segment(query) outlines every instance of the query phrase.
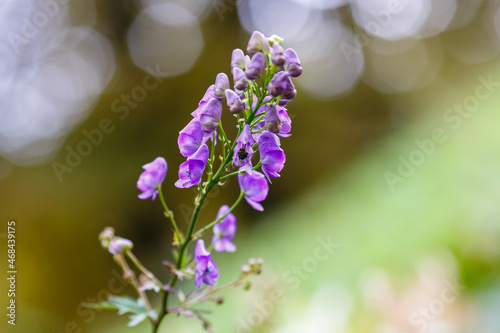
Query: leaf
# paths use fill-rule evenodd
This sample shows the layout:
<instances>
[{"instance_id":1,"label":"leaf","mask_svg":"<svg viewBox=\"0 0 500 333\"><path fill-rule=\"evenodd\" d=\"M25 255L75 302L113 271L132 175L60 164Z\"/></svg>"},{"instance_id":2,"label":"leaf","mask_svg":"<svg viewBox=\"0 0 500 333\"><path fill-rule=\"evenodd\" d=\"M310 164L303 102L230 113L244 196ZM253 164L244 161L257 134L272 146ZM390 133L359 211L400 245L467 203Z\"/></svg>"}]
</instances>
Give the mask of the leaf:
<instances>
[{"instance_id":1,"label":"leaf","mask_svg":"<svg viewBox=\"0 0 500 333\"><path fill-rule=\"evenodd\" d=\"M146 313L138 313L140 314L134 314L129 316L130 320L126 326L133 327L137 325L148 317Z\"/></svg>"}]
</instances>

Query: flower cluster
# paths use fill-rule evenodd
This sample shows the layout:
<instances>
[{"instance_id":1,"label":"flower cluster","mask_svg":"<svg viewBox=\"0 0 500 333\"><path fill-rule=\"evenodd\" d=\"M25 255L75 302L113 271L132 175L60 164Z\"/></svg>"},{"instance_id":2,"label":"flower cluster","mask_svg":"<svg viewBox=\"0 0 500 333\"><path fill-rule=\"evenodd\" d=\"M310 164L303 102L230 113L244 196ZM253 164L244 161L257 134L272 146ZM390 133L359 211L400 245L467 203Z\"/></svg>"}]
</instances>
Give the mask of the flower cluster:
<instances>
[{"instance_id":1,"label":"flower cluster","mask_svg":"<svg viewBox=\"0 0 500 333\"><path fill-rule=\"evenodd\" d=\"M196 289L202 289L203 284L210 286L216 285L219 274L217 265L210 255L212 249L218 252L236 252L234 240L237 228L234 210L244 198L253 209L264 211L262 203L268 195L271 178L279 177L287 158L281 146L280 138L288 138L291 134L291 122L286 106L298 95L292 79L301 75L302 69L299 58L293 49L283 49L281 38L275 35L267 37L256 30L251 36L245 52L236 48L232 53L230 65L230 77L222 72L216 76L214 84L210 85L194 110L188 123L179 133L177 142L181 155L187 159L180 164L175 186L179 188L196 187L199 192L195 200L196 204L185 234L180 230L175 221L173 212L169 210L163 196L161 187L168 169L166 159L159 157L145 165L136 186L142 193L137 196L144 199L159 197L166 217L171 221L174 241L176 264L164 262L171 274L170 282L164 284L142 265L132 252L133 245L130 240L115 236L112 228L105 229L100 236L101 245L111 253L123 270L128 282L134 286L140 297L131 320L134 324L149 317L156 333L164 316L172 312L201 320L207 331L209 326L205 319L188 308L198 303L210 301L220 304L222 299L213 295L217 292L240 285L251 274L260 274L262 259L252 259L242 268L240 277L233 282L220 288L210 288L186 295L175 287L177 280L194 277ZM237 177L240 190L240 194L233 204L221 206L215 220L196 230L196 224L205 200L210 191L229 177ZM226 117L234 117L237 128L237 134L234 140L228 140L222 121ZM162 309L157 313L152 309L145 290L162 293ZM122 300L116 297L102 307L125 311L119 305L122 301L129 308L130 300ZM206 248L202 236L210 228L213 232L212 243ZM168 308L169 293L177 297L179 306ZM193 260L189 262L188 247L191 241L196 241ZM142 274L137 280L127 261L132 262Z\"/></svg>"}]
</instances>

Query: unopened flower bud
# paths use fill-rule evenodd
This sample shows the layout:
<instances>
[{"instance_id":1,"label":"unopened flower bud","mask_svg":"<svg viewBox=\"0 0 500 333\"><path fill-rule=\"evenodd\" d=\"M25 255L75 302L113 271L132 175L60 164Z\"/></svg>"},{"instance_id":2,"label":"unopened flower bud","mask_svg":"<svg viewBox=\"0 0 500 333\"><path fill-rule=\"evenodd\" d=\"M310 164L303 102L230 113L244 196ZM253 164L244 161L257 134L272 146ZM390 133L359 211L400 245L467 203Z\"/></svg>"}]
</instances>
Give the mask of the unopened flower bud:
<instances>
[{"instance_id":1,"label":"unopened flower bud","mask_svg":"<svg viewBox=\"0 0 500 333\"><path fill-rule=\"evenodd\" d=\"M113 255L122 254L123 252L131 250L133 247L133 243L129 240L124 238L118 237L114 237L109 243L108 251Z\"/></svg>"},{"instance_id":2,"label":"unopened flower bud","mask_svg":"<svg viewBox=\"0 0 500 333\"><path fill-rule=\"evenodd\" d=\"M231 60L231 69L237 67L243 70L246 68L245 60L245 56L243 51L241 49L237 48L238 49L233 50Z\"/></svg>"},{"instance_id":3,"label":"unopened flower bud","mask_svg":"<svg viewBox=\"0 0 500 333\"><path fill-rule=\"evenodd\" d=\"M251 271L251 269L249 265L245 264L246 265L242 265L240 269L241 272L247 274Z\"/></svg>"},{"instance_id":4,"label":"unopened flower bud","mask_svg":"<svg viewBox=\"0 0 500 333\"><path fill-rule=\"evenodd\" d=\"M245 72L246 76L249 80L255 80L260 77L261 73L264 71L266 64L266 60L265 56L262 52L258 52L253 55L249 64Z\"/></svg>"},{"instance_id":5,"label":"unopened flower bud","mask_svg":"<svg viewBox=\"0 0 500 333\"><path fill-rule=\"evenodd\" d=\"M215 85L215 91L214 95L219 101L223 101L225 97L225 90L230 88L228 76L224 73L219 73L216 78Z\"/></svg>"},{"instance_id":6,"label":"unopened flower bud","mask_svg":"<svg viewBox=\"0 0 500 333\"><path fill-rule=\"evenodd\" d=\"M258 31L254 31L251 36L248 44L247 49L248 54L253 55L257 52L261 51L267 54L270 50L269 42L266 38L262 33Z\"/></svg>"},{"instance_id":7,"label":"unopened flower bud","mask_svg":"<svg viewBox=\"0 0 500 333\"><path fill-rule=\"evenodd\" d=\"M221 305L219 304L223 304L224 300L225 299L221 296L220 296L215 299L215 303Z\"/></svg>"},{"instance_id":8,"label":"unopened flower bud","mask_svg":"<svg viewBox=\"0 0 500 333\"><path fill-rule=\"evenodd\" d=\"M284 54L285 58L284 68L292 77L296 77L300 76L302 72L302 68L298 56L294 50L290 48L286 50Z\"/></svg>"},{"instance_id":9,"label":"unopened flower bud","mask_svg":"<svg viewBox=\"0 0 500 333\"><path fill-rule=\"evenodd\" d=\"M211 98L203 107L199 112L199 117L202 128L205 133L210 134L217 129L218 126L221 119L222 111L222 105L220 101L215 98Z\"/></svg>"},{"instance_id":10,"label":"unopened flower bud","mask_svg":"<svg viewBox=\"0 0 500 333\"><path fill-rule=\"evenodd\" d=\"M108 249L110 241L115 237L114 230L115 232L114 228L110 227L106 227L99 235L99 241L101 242L101 246L106 250Z\"/></svg>"},{"instance_id":11,"label":"unopened flower bud","mask_svg":"<svg viewBox=\"0 0 500 333\"><path fill-rule=\"evenodd\" d=\"M225 92L225 94L229 111L234 114L240 114L242 111L244 107L243 102L240 98L240 96L235 92L233 90L227 89Z\"/></svg>"},{"instance_id":12,"label":"unopened flower bud","mask_svg":"<svg viewBox=\"0 0 500 333\"><path fill-rule=\"evenodd\" d=\"M269 43L276 43L281 44L284 40L284 39L274 34L267 38L267 39Z\"/></svg>"},{"instance_id":13,"label":"unopened flower bud","mask_svg":"<svg viewBox=\"0 0 500 333\"><path fill-rule=\"evenodd\" d=\"M246 291L250 289L251 285L252 284L248 281L247 281L244 286L243 289Z\"/></svg>"},{"instance_id":14,"label":"unopened flower bud","mask_svg":"<svg viewBox=\"0 0 500 333\"><path fill-rule=\"evenodd\" d=\"M284 71L276 73L270 83L267 87L268 91L271 95L276 97L281 95L287 99L291 99L284 96L291 96L295 97L294 92L295 88L289 76L288 72Z\"/></svg>"},{"instance_id":15,"label":"unopened flower bud","mask_svg":"<svg viewBox=\"0 0 500 333\"><path fill-rule=\"evenodd\" d=\"M279 43L274 43L272 47L271 54L271 59L274 65L275 64L276 66L280 66L284 65L285 61L284 50Z\"/></svg>"},{"instance_id":16,"label":"unopened flower bud","mask_svg":"<svg viewBox=\"0 0 500 333\"><path fill-rule=\"evenodd\" d=\"M281 129L282 125L282 123L275 105L273 104L268 104L270 105L266 105L265 112L265 125L269 132L275 133L279 133Z\"/></svg>"},{"instance_id":17,"label":"unopened flower bud","mask_svg":"<svg viewBox=\"0 0 500 333\"><path fill-rule=\"evenodd\" d=\"M296 96L297 92L296 89L292 89L294 90L288 90L284 91L283 95L283 99L284 98L289 101L293 100Z\"/></svg>"},{"instance_id":18,"label":"unopened flower bud","mask_svg":"<svg viewBox=\"0 0 500 333\"><path fill-rule=\"evenodd\" d=\"M241 68L237 67L234 67L232 71L234 84L234 88L241 91L247 90L246 89L248 85L248 80L246 77L245 73Z\"/></svg>"}]
</instances>

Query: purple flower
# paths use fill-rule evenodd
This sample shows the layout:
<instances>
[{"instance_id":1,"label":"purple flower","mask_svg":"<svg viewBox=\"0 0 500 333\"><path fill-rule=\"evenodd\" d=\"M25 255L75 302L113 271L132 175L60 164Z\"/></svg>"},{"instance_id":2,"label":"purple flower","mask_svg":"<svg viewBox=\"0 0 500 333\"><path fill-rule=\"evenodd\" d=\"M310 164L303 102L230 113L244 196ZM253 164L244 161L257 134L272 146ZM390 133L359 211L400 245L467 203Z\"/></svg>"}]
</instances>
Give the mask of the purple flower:
<instances>
[{"instance_id":1,"label":"purple flower","mask_svg":"<svg viewBox=\"0 0 500 333\"><path fill-rule=\"evenodd\" d=\"M181 188L188 188L199 184L208 160L209 150L207 145L203 144L197 151L184 162L180 165L178 174L179 178L175 184L176 187Z\"/></svg>"},{"instance_id":2,"label":"purple flower","mask_svg":"<svg viewBox=\"0 0 500 333\"><path fill-rule=\"evenodd\" d=\"M212 239L212 244L214 245L214 249L219 252L225 251L230 252L234 252L236 249L236 247L232 240L234 238L237 226L236 225L236 218L231 212L218 223L214 225L213 230L214 235ZM229 206L225 205L219 209L216 220L220 219L223 216L230 210Z\"/></svg>"},{"instance_id":3,"label":"purple flower","mask_svg":"<svg viewBox=\"0 0 500 333\"><path fill-rule=\"evenodd\" d=\"M275 134L268 132L264 132L260 137L258 141L259 150L260 158L261 156L262 169L268 180L270 180L269 176L274 177L280 177L279 172L283 169L286 158L284 152L280 147L280 143L279 139Z\"/></svg>"},{"instance_id":4,"label":"purple flower","mask_svg":"<svg viewBox=\"0 0 500 333\"><path fill-rule=\"evenodd\" d=\"M220 101L215 98L211 98L207 103L203 105L200 111L199 109L198 115L201 126L204 132L209 135L213 133L217 128L221 119L222 111L222 105Z\"/></svg>"},{"instance_id":5,"label":"purple flower","mask_svg":"<svg viewBox=\"0 0 500 333\"><path fill-rule=\"evenodd\" d=\"M210 256L210 252L206 250L203 239L199 239L196 244L194 252L196 265L195 268L196 275L195 278L195 285L197 289L201 289L202 282L207 285L214 285L217 283L217 279L219 275L218 269L215 263Z\"/></svg>"},{"instance_id":6,"label":"purple flower","mask_svg":"<svg viewBox=\"0 0 500 333\"><path fill-rule=\"evenodd\" d=\"M300 76L302 72L302 68L298 56L294 50L290 48L285 51L284 55L285 57L284 68L292 77L296 77Z\"/></svg>"},{"instance_id":7,"label":"purple flower","mask_svg":"<svg viewBox=\"0 0 500 333\"><path fill-rule=\"evenodd\" d=\"M216 78L215 84L215 88L214 97L218 99L219 101L223 101L225 98L225 90L230 88L228 76L224 73L219 73Z\"/></svg>"},{"instance_id":8,"label":"purple flower","mask_svg":"<svg viewBox=\"0 0 500 333\"><path fill-rule=\"evenodd\" d=\"M258 31L254 31L251 36L248 43L247 50L248 54L253 55L257 52L259 51L263 51L265 53L269 53L270 49L269 43L265 36L260 32Z\"/></svg>"},{"instance_id":9,"label":"purple flower","mask_svg":"<svg viewBox=\"0 0 500 333\"><path fill-rule=\"evenodd\" d=\"M277 110L276 105L272 104L267 104L265 110L265 125L268 131L272 132L273 133L278 133L281 131L282 123Z\"/></svg>"},{"instance_id":10,"label":"purple flower","mask_svg":"<svg viewBox=\"0 0 500 333\"><path fill-rule=\"evenodd\" d=\"M157 187L161 185L165 178L168 166L166 161L163 157L159 157L150 163L143 165L143 169L146 169L141 174L138 180L137 184L137 188L143 192L137 196L141 199L146 199L152 196L152 200L155 200L158 191Z\"/></svg>"},{"instance_id":11,"label":"purple flower","mask_svg":"<svg viewBox=\"0 0 500 333\"><path fill-rule=\"evenodd\" d=\"M238 48L233 50L231 60L231 69L233 69L236 67L240 68L240 69L244 70L246 65L245 64L245 57L244 52L240 49Z\"/></svg>"},{"instance_id":12,"label":"purple flower","mask_svg":"<svg viewBox=\"0 0 500 333\"><path fill-rule=\"evenodd\" d=\"M244 107L243 101L242 101L237 93L232 90L228 89L225 92L225 94L229 111L234 114L240 114L242 111Z\"/></svg>"},{"instance_id":13,"label":"purple flower","mask_svg":"<svg viewBox=\"0 0 500 333\"><path fill-rule=\"evenodd\" d=\"M198 115L199 112L203 107L210 99L215 97L215 85L211 85L206 91L203 97L200 101L197 109L190 114L197 119Z\"/></svg>"},{"instance_id":14,"label":"purple flower","mask_svg":"<svg viewBox=\"0 0 500 333\"><path fill-rule=\"evenodd\" d=\"M178 143L179 149L181 153L184 157L188 157L194 154L199 148L202 144L204 140L204 132L202 128L201 123L197 119L193 119L179 132Z\"/></svg>"},{"instance_id":15,"label":"purple flower","mask_svg":"<svg viewBox=\"0 0 500 333\"><path fill-rule=\"evenodd\" d=\"M238 180L240 187L241 191L245 192L245 198L248 203L255 209L259 211L263 211L263 207L259 202L263 201L267 197L269 186L267 181L263 174L257 171L253 171L251 174L246 173L238 175Z\"/></svg>"},{"instance_id":16,"label":"purple flower","mask_svg":"<svg viewBox=\"0 0 500 333\"><path fill-rule=\"evenodd\" d=\"M267 89L271 95L276 97L282 95L285 99L290 100L295 97L295 88L290 78L288 73L285 71L281 71L275 74L275 75L267 87Z\"/></svg>"},{"instance_id":17,"label":"purple flower","mask_svg":"<svg viewBox=\"0 0 500 333\"><path fill-rule=\"evenodd\" d=\"M282 124L280 132L276 135L283 137L289 137L291 134L288 133L291 131L291 120L289 116L288 115L287 110L283 107L278 105L277 108L279 116L281 120L281 124Z\"/></svg>"},{"instance_id":18,"label":"purple flower","mask_svg":"<svg viewBox=\"0 0 500 333\"><path fill-rule=\"evenodd\" d=\"M250 80L255 80L260 77L261 74L265 68L266 64L266 59L265 55L261 52L256 52L252 57L249 64L246 69L245 73L247 78Z\"/></svg>"},{"instance_id":19,"label":"purple flower","mask_svg":"<svg viewBox=\"0 0 500 333\"><path fill-rule=\"evenodd\" d=\"M252 173L252 165L251 160L253 156L253 152L252 145L254 144L254 140L252 136L249 124L245 124L243 129L240 135L236 140L237 144L234 149L233 164L238 167L244 167L247 173Z\"/></svg>"},{"instance_id":20,"label":"purple flower","mask_svg":"<svg viewBox=\"0 0 500 333\"><path fill-rule=\"evenodd\" d=\"M272 47L271 54L271 59L274 65L279 66L280 66L284 65L285 61L284 50L279 43L275 42L274 42Z\"/></svg>"},{"instance_id":21,"label":"purple flower","mask_svg":"<svg viewBox=\"0 0 500 333\"><path fill-rule=\"evenodd\" d=\"M133 242L129 240L124 238L118 237L114 237L109 243L108 251L112 254L114 255L121 254L124 252L129 251L133 248Z\"/></svg>"},{"instance_id":22,"label":"purple flower","mask_svg":"<svg viewBox=\"0 0 500 333\"><path fill-rule=\"evenodd\" d=\"M243 91L248 87L248 80L245 75L245 73L242 69L238 67L234 67L232 71L234 84L234 88L238 90Z\"/></svg>"}]
</instances>

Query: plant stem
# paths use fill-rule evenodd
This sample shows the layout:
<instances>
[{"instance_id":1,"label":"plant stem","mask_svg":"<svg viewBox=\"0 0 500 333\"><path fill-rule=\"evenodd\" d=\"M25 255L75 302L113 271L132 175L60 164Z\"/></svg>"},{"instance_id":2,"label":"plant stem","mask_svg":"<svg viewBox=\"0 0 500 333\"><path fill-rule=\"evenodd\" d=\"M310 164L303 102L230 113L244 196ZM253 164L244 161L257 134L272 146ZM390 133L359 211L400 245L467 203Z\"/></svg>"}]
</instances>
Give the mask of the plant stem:
<instances>
[{"instance_id":1,"label":"plant stem","mask_svg":"<svg viewBox=\"0 0 500 333\"><path fill-rule=\"evenodd\" d=\"M179 244L183 242L182 235L179 230L177 224L176 224L173 212L169 210L163 195L162 191L161 186L157 187L159 193L158 194L159 197L165 213L165 216L170 219L174 232L176 236L173 238L179 238L176 240L180 243Z\"/></svg>"},{"instance_id":2,"label":"plant stem","mask_svg":"<svg viewBox=\"0 0 500 333\"><path fill-rule=\"evenodd\" d=\"M146 269L133 253L130 251L126 251L126 255L137 268L145 275L154 282L161 288L163 285L150 271Z\"/></svg>"}]
</instances>

